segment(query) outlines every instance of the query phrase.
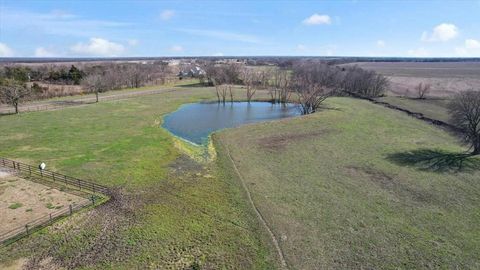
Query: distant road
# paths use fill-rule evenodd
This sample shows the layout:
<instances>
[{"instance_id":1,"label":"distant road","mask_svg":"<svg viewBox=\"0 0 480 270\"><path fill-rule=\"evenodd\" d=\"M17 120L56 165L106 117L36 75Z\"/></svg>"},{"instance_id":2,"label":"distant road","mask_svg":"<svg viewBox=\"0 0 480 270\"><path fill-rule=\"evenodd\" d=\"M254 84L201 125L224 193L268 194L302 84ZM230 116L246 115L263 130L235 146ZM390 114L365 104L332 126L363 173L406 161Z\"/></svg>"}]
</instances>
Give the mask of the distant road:
<instances>
[{"instance_id":1,"label":"distant road","mask_svg":"<svg viewBox=\"0 0 480 270\"><path fill-rule=\"evenodd\" d=\"M19 108L20 113L25 112L41 111L62 109L67 107L78 106L95 103L97 97L93 96L88 96L86 97L80 97L71 99L61 100L49 100L32 102L21 104ZM99 95L99 101L116 100L124 99L146 95L150 95L162 93L175 91L175 88L164 88L166 89L143 90L128 92L115 93L115 91L111 91L103 95ZM15 112L14 107L3 104L0 107L0 114L11 114Z\"/></svg>"}]
</instances>

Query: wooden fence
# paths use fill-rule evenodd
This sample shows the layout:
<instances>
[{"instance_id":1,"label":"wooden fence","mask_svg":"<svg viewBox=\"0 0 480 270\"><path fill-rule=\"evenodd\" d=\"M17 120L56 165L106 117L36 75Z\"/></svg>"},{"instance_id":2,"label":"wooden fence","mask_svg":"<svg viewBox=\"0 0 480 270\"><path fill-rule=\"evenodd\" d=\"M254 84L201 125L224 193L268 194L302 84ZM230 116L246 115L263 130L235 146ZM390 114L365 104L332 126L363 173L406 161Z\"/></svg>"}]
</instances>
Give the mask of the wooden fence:
<instances>
[{"instance_id":1,"label":"wooden fence","mask_svg":"<svg viewBox=\"0 0 480 270\"><path fill-rule=\"evenodd\" d=\"M25 175L41 177L43 181L44 180L50 180L54 182L58 182L76 187L80 190L85 190L90 191L94 193L98 192L107 195L111 194L110 193L109 189L105 186L94 183L69 176L55 172L47 170L42 170L37 167L4 158L0 158L0 166L3 167L12 169L19 173L21 173Z\"/></svg>"},{"instance_id":2,"label":"wooden fence","mask_svg":"<svg viewBox=\"0 0 480 270\"><path fill-rule=\"evenodd\" d=\"M96 193L100 193L106 196L111 196L111 192L107 187L91 182L68 176L55 172L47 170L41 170L37 167L4 158L0 158L0 166L12 170L21 175L26 175L34 177L40 177L42 180L51 181L55 183L60 183L78 188L80 190ZM8 244L28 235L34 231L45 226L52 224L54 221L66 216L70 215L86 206L95 204L95 197L93 193L89 200L91 201L85 200L81 203L68 205L69 207L51 213L38 218L23 225L4 233L0 234L0 242L4 244Z\"/></svg>"},{"instance_id":3,"label":"wooden fence","mask_svg":"<svg viewBox=\"0 0 480 270\"><path fill-rule=\"evenodd\" d=\"M86 206L96 203L94 199L91 201L85 201L81 203L75 204L70 204L68 208L58 210L58 211L45 215L27 223L24 226L20 226L2 234L0 234L0 242L3 244L7 244L12 243L30 234L39 229L51 224L57 220L63 217L70 215Z\"/></svg>"}]
</instances>

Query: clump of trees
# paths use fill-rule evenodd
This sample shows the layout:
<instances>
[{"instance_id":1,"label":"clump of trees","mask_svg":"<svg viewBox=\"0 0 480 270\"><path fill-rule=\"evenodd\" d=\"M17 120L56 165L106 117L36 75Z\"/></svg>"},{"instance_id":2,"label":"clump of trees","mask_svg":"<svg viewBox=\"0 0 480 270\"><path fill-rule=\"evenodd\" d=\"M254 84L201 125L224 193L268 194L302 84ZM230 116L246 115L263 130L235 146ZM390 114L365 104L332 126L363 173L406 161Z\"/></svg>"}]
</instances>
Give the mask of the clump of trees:
<instances>
[{"instance_id":1,"label":"clump of trees","mask_svg":"<svg viewBox=\"0 0 480 270\"><path fill-rule=\"evenodd\" d=\"M12 79L7 79L0 81L0 102L11 105L15 108L15 113L19 113L18 107L20 102L29 97L31 92L29 88L23 82Z\"/></svg>"},{"instance_id":2,"label":"clump of trees","mask_svg":"<svg viewBox=\"0 0 480 270\"><path fill-rule=\"evenodd\" d=\"M235 64L225 65L218 65L210 64L205 68L206 75L208 82L212 84L215 88L216 92L217 100L219 102L225 103L228 96L230 96L230 101L233 102L234 98L233 85L241 83L240 76L240 66Z\"/></svg>"},{"instance_id":3,"label":"clump of trees","mask_svg":"<svg viewBox=\"0 0 480 270\"><path fill-rule=\"evenodd\" d=\"M333 95L347 95L370 98L382 96L390 83L386 77L373 71L368 71L356 66L340 68L325 62L313 61L302 61L295 63L289 70L280 67L257 69L249 67L241 67L237 64L215 64L211 62L205 64L205 75L202 79L205 85L215 86L217 101L225 103L229 95L233 103L233 85L239 83L243 84L246 91L246 98L249 103L258 89L263 89L268 91L272 103L284 103L291 102L292 96L296 97L303 114L308 114L316 112L324 100Z\"/></svg>"},{"instance_id":4,"label":"clump of trees","mask_svg":"<svg viewBox=\"0 0 480 270\"><path fill-rule=\"evenodd\" d=\"M43 79L49 83L60 84L75 85L79 85L83 77L86 75L84 71L81 70L74 65L70 65L72 66L68 69L63 66L52 68L47 74L49 76ZM45 76L39 71L42 69L37 69L35 75L36 79L42 79L42 75Z\"/></svg>"},{"instance_id":5,"label":"clump of trees","mask_svg":"<svg viewBox=\"0 0 480 270\"><path fill-rule=\"evenodd\" d=\"M157 62L153 63L144 64L140 63L104 63L86 68L86 72L87 76L92 75L99 75L103 77L104 83L105 90L112 90L126 88L136 88L151 84L162 84L166 82L168 76L172 74L167 63L161 62Z\"/></svg>"},{"instance_id":6,"label":"clump of trees","mask_svg":"<svg viewBox=\"0 0 480 270\"><path fill-rule=\"evenodd\" d=\"M347 94L355 96L370 98L378 97L384 95L389 85L388 79L384 76L373 71L363 69L357 66L353 66L351 67L347 67L342 69L341 79L340 81L342 90Z\"/></svg>"},{"instance_id":7,"label":"clump of trees","mask_svg":"<svg viewBox=\"0 0 480 270\"><path fill-rule=\"evenodd\" d=\"M462 129L463 133L463 141L470 146L472 156L480 154L480 91L467 90L456 94L449 105L449 110L452 123Z\"/></svg>"},{"instance_id":8,"label":"clump of trees","mask_svg":"<svg viewBox=\"0 0 480 270\"><path fill-rule=\"evenodd\" d=\"M301 114L310 114L316 112L322 103L324 101L330 96L336 93L340 88L340 78L338 69L323 63L303 63L294 67L292 82L292 88L295 92L298 98L298 103L301 105Z\"/></svg>"},{"instance_id":9,"label":"clump of trees","mask_svg":"<svg viewBox=\"0 0 480 270\"><path fill-rule=\"evenodd\" d=\"M292 77L290 71L280 68L279 69L275 69L269 72L264 72L262 78L267 86L268 91L270 95L272 103L280 103L284 104L288 102L290 98L292 91Z\"/></svg>"}]
</instances>

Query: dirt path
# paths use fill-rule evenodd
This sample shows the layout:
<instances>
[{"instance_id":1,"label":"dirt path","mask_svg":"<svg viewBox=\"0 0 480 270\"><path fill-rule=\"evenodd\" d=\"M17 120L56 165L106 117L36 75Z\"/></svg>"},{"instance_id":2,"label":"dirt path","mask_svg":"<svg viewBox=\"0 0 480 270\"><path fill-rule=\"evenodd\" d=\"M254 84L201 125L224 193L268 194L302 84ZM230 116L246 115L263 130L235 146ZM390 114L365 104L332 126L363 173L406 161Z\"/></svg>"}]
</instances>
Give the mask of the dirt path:
<instances>
[{"instance_id":1,"label":"dirt path","mask_svg":"<svg viewBox=\"0 0 480 270\"><path fill-rule=\"evenodd\" d=\"M243 177L237 167L230 153L230 152L229 148L225 145L226 150L227 154L233 165L234 169L236 173L239 177L241 181L243 187L247 195L248 200L251 205L255 211L256 214L258 218L261 222L262 224L268 232L270 236L274 246L277 252L278 258L280 259L281 267L284 269L288 269L288 265L287 264L282 250L276 237L270 228L268 224L255 204L251 196L251 194L247 186Z\"/></svg>"},{"instance_id":2,"label":"dirt path","mask_svg":"<svg viewBox=\"0 0 480 270\"><path fill-rule=\"evenodd\" d=\"M85 105L95 103L97 97L93 96L89 96L87 97L79 97L74 99L62 100L51 100L36 102L26 103L19 106L19 112L29 112L38 111L55 110L62 109L68 107ZM138 91L115 93L113 91L106 95L99 95L99 101L118 100L141 96L146 95L150 95L162 93L176 91L172 88L166 88L164 89L144 90ZM14 113L14 108L10 106L5 105L1 104L0 107L0 114L10 114Z\"/></svg>"}]
</instances>

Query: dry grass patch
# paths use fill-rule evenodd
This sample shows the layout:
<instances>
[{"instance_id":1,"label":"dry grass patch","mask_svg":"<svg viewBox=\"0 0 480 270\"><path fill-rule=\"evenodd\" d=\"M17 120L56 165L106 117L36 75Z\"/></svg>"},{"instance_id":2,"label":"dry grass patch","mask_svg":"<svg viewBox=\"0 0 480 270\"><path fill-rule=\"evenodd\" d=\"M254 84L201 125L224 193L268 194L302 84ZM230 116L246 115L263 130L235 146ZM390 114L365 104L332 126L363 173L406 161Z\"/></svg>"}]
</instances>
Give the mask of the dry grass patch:
<instances>
[{"instance_id":1,"label":"dry grass patch","mask_svg":"<svg viewBox=\"0 0 480 270\"><path fill-rule=\"evenodd\" d=\"M22 226L31 221L49 214L61 208L66 207L71 204L78 204L88 201L87 199L67 193L61 191L41 184L29 181L7 173L0 171L0 215L2 218L0 225L0 234L7 232L18 227Z\"/></svg>"},{"instance_id":2,"label":"dry grass patch","mask_svg":"<svg viewBox=\"0 0 480 270\"><path fill-rule=\"evenodd\" d=\"M330 132L327 130L320 130L318 131L314 131L306 133L279 134L262 138L258 140L258 144L260 147L269 151L278 151L282 150L290 143L291 143L303 140L313 139L326 134Z\"/></svg>"}]
</instances>

